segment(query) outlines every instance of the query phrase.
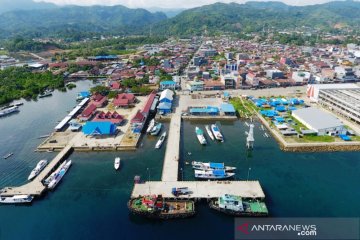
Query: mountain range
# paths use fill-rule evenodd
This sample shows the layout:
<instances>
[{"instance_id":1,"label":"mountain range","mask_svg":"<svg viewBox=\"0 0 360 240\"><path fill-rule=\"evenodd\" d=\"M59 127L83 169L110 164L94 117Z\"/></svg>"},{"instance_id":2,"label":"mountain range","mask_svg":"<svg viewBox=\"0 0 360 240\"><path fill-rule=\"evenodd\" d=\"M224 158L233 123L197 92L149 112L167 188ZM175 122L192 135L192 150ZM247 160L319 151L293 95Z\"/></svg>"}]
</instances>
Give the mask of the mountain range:
<instances>
[{"instance_id":1,"label":"mountain range","mask_svg":"<svg viewBox=\"0 0 360 240\"><path fill-rule=\"evenodd\" d=\"M175 10L172 15L163 13L164 9L151 9L152 12L142 9L132 9L122 6L93 6L87 7L75 6L55 7L50 4L47 8L40 3L41 9L23 10L16 10L5 12L0 15L0 38L10 38L18 35L33 37L50 36L76 38L104 34L126 35L131 34L147 34L151 32L158 35L168 35L189 36L195 34L200 34L206 31L211 33L224 32L243 32L258 31L264 28L291 29L295 27L304 26L326 29L342 26L350 26L355 29L360 26L360 2L350 1L336 1L322 4L307 6L290 6L280 2L248 2L244 4L230 3L218 3L185 10L181 9Z\"/></svg>"}]
</instances>

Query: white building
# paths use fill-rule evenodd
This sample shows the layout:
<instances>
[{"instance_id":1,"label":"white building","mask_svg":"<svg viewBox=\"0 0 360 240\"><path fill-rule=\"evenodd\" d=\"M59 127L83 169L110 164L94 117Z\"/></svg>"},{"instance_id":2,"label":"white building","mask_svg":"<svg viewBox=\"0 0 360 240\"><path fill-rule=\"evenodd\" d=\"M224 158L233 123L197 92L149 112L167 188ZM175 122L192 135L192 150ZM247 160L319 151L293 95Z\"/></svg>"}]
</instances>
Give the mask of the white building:
<instances>
[{"instance_id":1,"label":"white building","mask_svg":"<svg viewBox=\"0 0 360 240\"><path fill-rule=\"evenodd\" d=\"M331 89L335 90L352 89L359 89L359 87L355 84L349 83L346 83L342 84L309 84L307 87L307 97L308 97L313 101L318 102L319 98L319 94L320 90L324 90Z\"/></svg>"},{"instance_id":2,"label":"white building","mask_svg":"<svg viewBox=\"0 0 360 240\"><path fill-rule=\"evenodd\" d=\"M296 71L292 73L292 78L295 82L295 83L299 85L306 84L310 82L311 82L312 78L312 74L310 72L300 71Z\"/></svg>"},{"instance_id":3,"label":"white building","mask_svg":"<svg viewBox=\"0 0 360 240\"><path fill-rule=\"evenodd\" d=\"M336 136L346 134L347 130L342 122L336 117L333 114L325 112L319 109L314 107L304 108L296 110L292 112L292 116L295 118L308 128L316 132L318 136L325 136L323 135Z\"/></svg>"}]
</instances>

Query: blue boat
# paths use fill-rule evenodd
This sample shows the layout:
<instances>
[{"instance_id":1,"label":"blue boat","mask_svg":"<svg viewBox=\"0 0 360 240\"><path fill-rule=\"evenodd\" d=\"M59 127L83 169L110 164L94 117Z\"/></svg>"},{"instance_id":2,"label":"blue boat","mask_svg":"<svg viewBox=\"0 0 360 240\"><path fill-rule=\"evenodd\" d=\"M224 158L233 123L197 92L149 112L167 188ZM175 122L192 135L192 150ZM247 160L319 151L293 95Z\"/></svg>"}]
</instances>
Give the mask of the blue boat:
<instances>
[{"instance_id":1,"label":"blue boat","mask_svg":"<svg viewBox=\"0 0 360 240\"><path fill-rule=\"evenodd\" d=\"M160 132L162 127L162 124L161 123L157 123L153 128L151 132L149 133L153 136L157 136Z\"/></svg>"},{"instance_id":2,"label":"blue boat","mask_svg":"<svg viewBox=\"0 0 360 240\"><path fill-rule=\"evenodd\" d=\"M224 169L226 171L232 171L236 170L236 167L225 166L224 163L215 163L211 162L207 163L203 162L198 162L194 161L192 162L192 166L194 169L201 170L209 170Z\"/></svg>"}]
</instances>

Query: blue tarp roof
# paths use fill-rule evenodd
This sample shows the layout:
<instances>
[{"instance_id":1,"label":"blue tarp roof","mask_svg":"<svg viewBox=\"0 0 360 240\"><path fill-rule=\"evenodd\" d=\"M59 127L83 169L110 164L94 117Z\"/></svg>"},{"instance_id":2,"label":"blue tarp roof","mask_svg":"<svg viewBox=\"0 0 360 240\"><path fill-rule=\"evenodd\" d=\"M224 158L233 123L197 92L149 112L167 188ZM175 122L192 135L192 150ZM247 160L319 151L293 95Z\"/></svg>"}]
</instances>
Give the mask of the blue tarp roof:
<instances>
[{"instance_id":1,"label":"blue tarp roof","mask_svg":"<svg viewBox=\"0 0 360 240\"><path fill-rule=\"evenodd\" d=\"M275 110L276 108L276 110L281 112L286 111L286 110L285 106L279 105L281 106L276 106Z\"/></svg>"},{"instance_id":2,"label":"blue tarp roof","mask_svg":"<svg viewBox=\"0 0 360 240\"><path fill-rule=\"evenodd\" d=\"M85 122L87 123L83 126L82 131L85 135L111 135L115 134L116 130L116 126L113 123L109 122Z\"/></svg>"},{"instance_id":3,"label":"blue tarp roof","mask_svg":"<svg viewBox=\"0 0 360 240\"><path fill-rule=\"evenodd\" d=\"M168 102L163 102L158 105L158 109L162 110L166 110L171 109L172 104Z\"/></svg>"},{"instance_id":4,"label":"blue tarp roof","mask_svg":"<svg viewBox=\"0 0 360 240\"><path fill-rule=\"evenodd\" d=\"M224 103L220 105L220 107L223 112L228 112L235 113L235 109L233 105L232 104Z\"/></svg>"},{"instance_id":5,"label":"blue tarp roof","mask_svg":"<svg viewBox=\"0 0 360 240\"><path fill-rule=\"evenodd\" d=\"M190 109L190 113L218 113L219 111L220 110L216 107L207 106L206 108L192 108Z\"/></svg>"},{"instance_id":6,"label":"blue tarp roof","mask_svg":"<svg viewBox=\"0 0 360 240\"><path fill-rule=\"evenodd\" d=\"M160 85L174 85L177 83L174 81L168 80L170 81L164 81L160 82Z\"/></svg>"},{"instance_id":7,"label":"blue tarp roof","mask_svg":"<svg viewBox=\"0 0 360 240\"><path fill-rule=\"evenodd\" d=\"M83 97L89 97L90 96L90 92L86 91L83 91L79 92L79 95Z\"/></svg>"},{"instance_id":8,"label":"blue tarp roof","mask_svg":"<svg viewBox=\"0 0 360 240\"><path fill-rule=\"evenodd\" d=\"M213 174L215 175L224 176L225 174L225 170L213 170Z\"/></svg>"},{"instance_id":9,"label":"blue tarp roof","mask_svg":"<svg viewBox=\"0 0 360 240\"><path fill-rule=\"evenodd\" d=\"M224 163L214 163L210 162L210 166L211 168L222 169L224 168Z\"/></svg>"},{"instance_id":10,"label":"blue tarp roof","mask_svg":"<svg viewBox=\"0 0 360 240\"><path fill-rule=\"evenodd\" d=\"M95 56L95 59L99 60L100 59L117 59L119 58L115 55L110 55L106 56Z\"/></svg>"},{"instance_id":11,"label":"blue tarp roof","mask_svg":"<svg viewBox=\"0 0 360 240\"><path fill-rule=\"evenodd\" d=\"M349 136L345 135L339 135L340 138L345 141L351 141L351 138Z\"/></svg>"}]
</instances>

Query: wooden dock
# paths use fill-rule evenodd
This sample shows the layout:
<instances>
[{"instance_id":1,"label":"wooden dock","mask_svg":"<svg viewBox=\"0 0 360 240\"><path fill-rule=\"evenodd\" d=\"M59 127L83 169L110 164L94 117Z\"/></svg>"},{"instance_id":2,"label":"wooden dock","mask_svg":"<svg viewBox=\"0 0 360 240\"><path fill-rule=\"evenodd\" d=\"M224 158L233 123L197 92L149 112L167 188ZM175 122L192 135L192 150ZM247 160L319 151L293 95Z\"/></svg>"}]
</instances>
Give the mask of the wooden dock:
<instances>
[{"instance_id":1,"label":"wooden dock","mask_svg":"<svg viewBox=\"0 0 360 240\"><path fill-rule=\"evenodd\" d=\"M182 195L181 198L198 199L205 199L216 198L221 196L225 194L231 194L239 196L246 198L256 198L261 199L265 198L265 195L259 182L260 181L172 181L151 181L146 183L135 184L134 188L131 195L132 198L138 197L141 195L148 195L152 194L161 195L166 198L172 198L176 197L171 193L172 188L188 187L192 194L188 195Z\"/></svg>"},{"instance_id":2,"label":"wooden dock","mask_svg":"<svg viewBox=\"0 0 360 240\"><path fill-rule=\"evenodd\" d=\"M177 181L178 179L179 157L180 152L181 122L181 114L179 113L174 113L172 116L170 124L168 136L166 149L163 167L162 174L162 181Z\"/></svg>"},{"instance_id":3,"label":"wooden dock","mask_svg":"<svg viewBox=\"0 0 360 240\"><path fill-rule=\"evenodd\" d=\"M62 161L72 150L72 146L73 145L69 144L52 160L38 176L30 182L24 185L17 187L7 187L1 190L0 195L3 196L24 195L28 195L39 196L46 190L46 188L42 183L43 180L51 174Z\"/></svg>"}]
</instances>

